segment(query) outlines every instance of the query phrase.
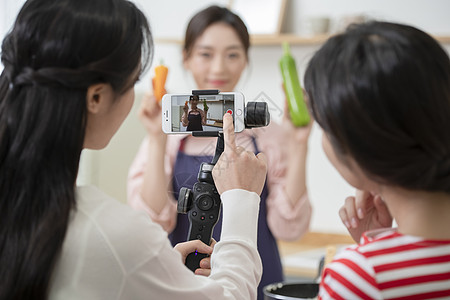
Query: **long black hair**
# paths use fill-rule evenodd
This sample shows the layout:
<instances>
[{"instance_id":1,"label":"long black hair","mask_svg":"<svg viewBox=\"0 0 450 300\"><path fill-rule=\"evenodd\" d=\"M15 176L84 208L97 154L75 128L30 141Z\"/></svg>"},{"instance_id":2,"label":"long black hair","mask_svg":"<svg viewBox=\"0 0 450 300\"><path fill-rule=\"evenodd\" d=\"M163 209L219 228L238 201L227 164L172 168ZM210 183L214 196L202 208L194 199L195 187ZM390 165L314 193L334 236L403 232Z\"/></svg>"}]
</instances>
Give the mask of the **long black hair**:
<instances>
[{"instance_id":1,"label":"long black hair","mask_svg":"<svg viewBox=\"0 0 450 300\"><path fill-rule=\"evenodd\" d=\"M450 61L448 55L434 39L422 31L410 26L383 22L372 22L364 24L352 26L345 32L329 39L310 61L305 76L305 88L310 100L313 115L329 138L339 158L345 161L346 154L352 157L369 176L378 182L413 190L450 193Z\"/></svg>"},{"instance_id":2,"label":"long black hair","mask_svg":"<svg viewBox=\"0 0 450 300\"><path fill-rule=\"evenodd\" d=\"M1 59L4 66L0 81L0 299L45 299L48 294L52 274L62 248L71 210L76 208L74 190L85 133L87 113L86 106L86 94L89 86L99 83L109 83L118 95L132 87L136 70L140 69L139 76L150 64L153 45L149 27L145 16L130 1L120 0L28 0L20 11L12 29L3 41Z\"/></svg>"}]
</instances>

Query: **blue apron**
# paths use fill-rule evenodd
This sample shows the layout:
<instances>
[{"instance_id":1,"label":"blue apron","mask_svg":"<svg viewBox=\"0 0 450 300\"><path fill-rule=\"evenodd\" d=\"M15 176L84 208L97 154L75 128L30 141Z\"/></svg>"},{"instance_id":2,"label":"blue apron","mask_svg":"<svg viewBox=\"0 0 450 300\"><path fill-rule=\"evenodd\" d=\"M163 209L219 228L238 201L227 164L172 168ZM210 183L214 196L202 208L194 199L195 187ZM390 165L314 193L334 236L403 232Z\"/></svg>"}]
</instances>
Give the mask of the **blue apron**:
<instances>
[{"instance_id":1,"label":"blue apron","mask_svg":"<svg viewBox=\"0 0 450 300\"><path fill-rule=\"evenodd\" d=\"M263 267L263 274L258 289L258 299L263 300L264 296L263 291L264 286L276 282L282 282L284 279L281 261L276 241L271 232L268 226L267 219L267 207L266 202L268 194L266 183L261 195L258 225L257 244ZM212 156L198 156L188 155L183 152L184 142L184 138L180 144L180 148L178 152L173 172L173 189L175 199L178 199L179 191L182 187L192 188L197 181L197 175L202 162L206 162L210 163L212 160ZM173 232L168 235L172 245L188 240L188 235L189 222L186 214L178 214L176 227ZM221 215L214 229L213 238L219 242L222 225L222 215ZM255 139L251 137L257 154L259 151Z\"/></svg>"}]
</instances>

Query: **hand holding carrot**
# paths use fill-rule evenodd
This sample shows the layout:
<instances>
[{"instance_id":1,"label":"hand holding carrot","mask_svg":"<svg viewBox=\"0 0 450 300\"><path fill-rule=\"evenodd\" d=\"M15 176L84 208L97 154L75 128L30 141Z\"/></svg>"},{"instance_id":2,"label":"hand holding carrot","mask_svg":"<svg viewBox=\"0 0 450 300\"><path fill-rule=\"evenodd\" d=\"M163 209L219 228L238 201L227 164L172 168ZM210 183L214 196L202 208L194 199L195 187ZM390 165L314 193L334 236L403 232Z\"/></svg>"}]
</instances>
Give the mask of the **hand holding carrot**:
<instances>
[{"instance_id":1,"label":"hand holding carrot","mask_svg":"<svg viewBox=\"0 0 450 300\"><path fill-rule=\"evenodd\" d=\"M157 101L155 97L148 92L144 96L142 99L141 105L139 109L139 118L144 126L149 136L153 138L156 138L161 141L161 142L165 140L166 136L162 131L161 122L162 124L161 107Z\"/></svg>"}]
</instances>

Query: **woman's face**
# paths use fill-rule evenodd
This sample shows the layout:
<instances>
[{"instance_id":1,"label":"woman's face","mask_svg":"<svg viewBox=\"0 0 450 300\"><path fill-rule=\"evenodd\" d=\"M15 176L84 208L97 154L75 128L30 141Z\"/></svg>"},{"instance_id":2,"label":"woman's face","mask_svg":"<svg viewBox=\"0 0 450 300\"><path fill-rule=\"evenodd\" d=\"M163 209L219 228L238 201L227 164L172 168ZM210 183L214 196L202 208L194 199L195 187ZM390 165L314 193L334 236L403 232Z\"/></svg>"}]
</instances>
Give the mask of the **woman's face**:
<instances>
[{"instance_id":1,"label":"woman's face","mask_svg":"<svg viewBox=\"0 0 450 300\"><path fill-rule=\"evenodd\" d=\"M191 99L193 100L190 100L191 109L193 109L197 108L197 107L199 100L195 99Z\"/></svg>"},{"instance_id":2,"label":"woman's face","mask_svg":"<svg viewBox=\"0 0 450 300\"><path fill-rule=\"evenodd\" d=\"M234 29L230 26L224 23L219 22L213 24L206 29L202 35L198 37L193 46L190 54L187 57L185 52L184 67L191 72L197 85L198 89L217 89L223 92L229 92L233 91L239 80L241 75L247 64L247 59L243 45Z\"/></svg>"},{"instance_id":3,"label":"woman's face","mask_svg":"<svg viewBox=\"0 0 450 300\"><path fill-rule=\"evenodd\" d=\"M84 144L84 148L93 149L102 149L107 146L111 139L120 127L128 115L134 102L135 95L134 86L123 93L119 95L114 92L111 87L107 87L102 94L102 102L101 106L95 114L91 113L88 113L86 132Z\"/></svg>"}]
</instances>

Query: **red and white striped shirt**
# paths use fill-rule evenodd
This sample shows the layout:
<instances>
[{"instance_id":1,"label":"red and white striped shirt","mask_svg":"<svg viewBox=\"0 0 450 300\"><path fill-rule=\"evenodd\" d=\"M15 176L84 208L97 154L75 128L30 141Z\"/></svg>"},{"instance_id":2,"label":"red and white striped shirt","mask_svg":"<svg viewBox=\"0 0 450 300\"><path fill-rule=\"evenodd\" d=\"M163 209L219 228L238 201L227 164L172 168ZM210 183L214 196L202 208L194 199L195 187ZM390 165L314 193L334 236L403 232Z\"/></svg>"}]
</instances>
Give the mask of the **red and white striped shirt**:
<instances>
[{"instance_id":1,"label":"red and white striped shirt","mask_svg":"<svg viewBox=\"0 0 450 300\"><path fill-rule=\"evenodd\" d=\"M319 299L439 299L450 299L450 240L428 240L418 237L400 234L394 229L383 229L366 233L362 236L360 244L348 248L337 254L333 261L325 268L320 286Z\"/></svg>"}]
</instances>

